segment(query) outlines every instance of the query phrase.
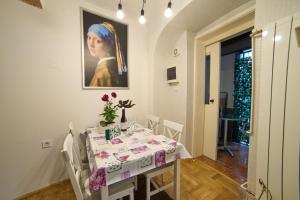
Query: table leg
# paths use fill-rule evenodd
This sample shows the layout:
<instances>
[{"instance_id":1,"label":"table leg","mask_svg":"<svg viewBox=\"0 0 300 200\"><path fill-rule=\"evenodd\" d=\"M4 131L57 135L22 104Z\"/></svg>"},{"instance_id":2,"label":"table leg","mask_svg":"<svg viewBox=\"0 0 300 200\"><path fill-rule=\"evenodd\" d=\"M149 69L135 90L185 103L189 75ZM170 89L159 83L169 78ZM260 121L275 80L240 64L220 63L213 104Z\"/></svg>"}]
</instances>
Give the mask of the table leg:
<instances>
[{"instance_id":1,"label":"table leg","mask_svg":"<svg viewBox=\"0 0 300 200\"><path fill-rule=\"evenodd\" d=\"M101 200L109 200L109 197L108 186L104 187L102 187L101 190Z\"/></svg>"},{"instance_id":2,"label":"table leg","mask_svg":"<svg viewBox=\"0 0 300 200\"><path fill-rule=\"evenodd\" d=\"M174 189L174 194L175 198L173 199L178 200L180 200L180 159L176 159L178 160L174 161L174 187L173 185Z\"/></svg>"},{"instance_id":3,"label":"table leg","mask_svg":"<svg viewBox=\"0 0 300 200\"><path fill-rule=\"evenodd\" d=\"M224 120L224 127L225 125L224 130L224 147L228 146L227 145L227 141L228 129L228 120Z\"/></svg>"},{"instance_id":4,"label":"table leg","mask_svg":"<svg viewBox=\"0 0 300 200\"><path fill-rule=\"evenodd\" d=\"M224 121L225 125L224 136L224 150L228 152L232 158L233 156L234 158L234 155L231 150L227 144L228 129L228 121L226 118Z\"/></svg>"}]
</instances>

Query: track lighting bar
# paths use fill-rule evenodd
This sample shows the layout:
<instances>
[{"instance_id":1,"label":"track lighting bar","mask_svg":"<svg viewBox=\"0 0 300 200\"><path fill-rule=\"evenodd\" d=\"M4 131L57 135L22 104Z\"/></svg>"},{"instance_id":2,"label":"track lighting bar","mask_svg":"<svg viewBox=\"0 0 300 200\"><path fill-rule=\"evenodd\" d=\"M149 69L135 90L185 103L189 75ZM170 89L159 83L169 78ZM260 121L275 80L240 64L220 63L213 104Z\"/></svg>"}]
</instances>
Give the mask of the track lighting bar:
<instances>
[{"instance_id":1,"label":"track lighting bar","mask_svg":"<svg viewBox=\"0 0 300 200\"><path fill-rule=\"evenodd\" d=\"M141 24L145 24L146 22L145 12L144 8L146 3L146 0L142 0L142 7L140 12L139 23ZM167 3L167 8L165 9L164 14L166 18L170 18L171 17L173 13L172 8L172 0L169 0L168 5ZM125 15L123 11L122 0L120 0L118 5L118 9L116 14L118 19L123 19Z\"/></svg>"}]
</instances>

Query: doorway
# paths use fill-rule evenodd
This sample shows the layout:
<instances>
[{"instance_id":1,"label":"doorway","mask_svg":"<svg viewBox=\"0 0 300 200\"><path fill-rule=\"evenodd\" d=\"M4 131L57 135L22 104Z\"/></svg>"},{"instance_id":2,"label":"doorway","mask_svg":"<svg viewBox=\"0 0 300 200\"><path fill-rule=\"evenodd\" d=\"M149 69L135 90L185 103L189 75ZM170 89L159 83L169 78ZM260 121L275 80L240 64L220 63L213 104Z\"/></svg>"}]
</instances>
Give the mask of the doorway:
<instances>
[{"instance_id":1,"label":"doorway","mask_svg":"<svg viewBox=\"0 0 300 200\"><path fill-rule=\"evenodd\" d=\"M210 54L210 61L215 60L221 62L221 49L222 43L242 34L253 30L254 23L255 7L243 10L239 16L227 17L221 22L214 26L198 33L195 38L195 52L194 75L193 101L194 110L192 120L193 124L192 147L192 153L193 157L198 157L212 167L224 174L225 171L233 175L232 169L224 167L224 164L217 159L217 147L219 139L218 130L220 125L219 122L219 103L217 106L217 112L215 112L215 119L218 123L209 123L209 120L204 116L206 115L205 111L208 104L204 104L207 99L205 89L207 80L206 79L206 68L207 68L205 60L208 59L207 47L219 43L219 56L214 56L214 54ZM253 131L253 120L255 115L254 110L256 109L252 109L251 118L251 124L249 132L250 138L248 165L248 182L247 189L252 192L255 192L256 181L255 176L256 178L256 143ZM210 140L215 143L214 148L211 148L211 144L206 142L213 135L214 139ZM213 99L219 102L220 85L218 87L217 98ZM240 183L242 182L232 177L236 182ZM210 83L215 79L210 76ZM253 65L253 74L255 74L255 66ZM212 131L207 131L207 128L211 128ZM216 152L215 154L209 150L210 149ZM215 128L209 127L210 126L215 126ZM216 80L220 82L220 78ZM252 104L252 108L256 106ZM223 124L222 129L225 128ZM215 157L209 155L216 155ZM220 64L219 66L219 72L220 70Z\"/></svg>"},{"instance_id":2,"label":"doorway","mask_svg":"<svg viewBox=\"0 0 300 200\"><path fill-rule=\"evenodd\" d=\"M250 32L244 32L235 37L211 44L205 47L205 99L204 122L204 143L203 154L207 157L216 162L218 168L222 168L224 173L241 184L247 181L249 142L249 136L247 133L250 127L252 84L252 56Z\"/></svg>"},{"instance_id":3,"label":"doorway","mask_svg":"<svg viewBox=\"0 0 300 200\"><path fill-rule=\"evenodd\" d=\"M221 42L221 50L220 75L219 110L218 144L217 157L217 161L229 169L229 176L231 176L239 182L242 183L247 180L249 144L249 136L247 133L250 127L251 104L252 72L252 54L250 32L246 32L228 40Z\"/></svg>"}]
</instances>

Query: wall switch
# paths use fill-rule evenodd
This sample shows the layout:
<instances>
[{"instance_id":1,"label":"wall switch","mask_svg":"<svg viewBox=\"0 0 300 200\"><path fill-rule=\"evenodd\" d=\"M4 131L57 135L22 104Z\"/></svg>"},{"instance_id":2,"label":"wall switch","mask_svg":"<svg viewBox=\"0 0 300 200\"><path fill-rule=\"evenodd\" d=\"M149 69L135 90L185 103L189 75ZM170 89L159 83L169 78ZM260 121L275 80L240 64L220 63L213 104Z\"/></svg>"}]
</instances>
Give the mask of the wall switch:
<instances>
[{"instance_id":1,"label":"wall switch","mask_svg":"<svg viewBox=\"0 0 300 200\"><path fill-rule=\"evenodd\" d=\"M52 147L53 143L52 145L52 140L48 140L50 139L46 140L42 140L42 148L45 149L43 148L48 148Z\"/></svg>"}]
</instances>

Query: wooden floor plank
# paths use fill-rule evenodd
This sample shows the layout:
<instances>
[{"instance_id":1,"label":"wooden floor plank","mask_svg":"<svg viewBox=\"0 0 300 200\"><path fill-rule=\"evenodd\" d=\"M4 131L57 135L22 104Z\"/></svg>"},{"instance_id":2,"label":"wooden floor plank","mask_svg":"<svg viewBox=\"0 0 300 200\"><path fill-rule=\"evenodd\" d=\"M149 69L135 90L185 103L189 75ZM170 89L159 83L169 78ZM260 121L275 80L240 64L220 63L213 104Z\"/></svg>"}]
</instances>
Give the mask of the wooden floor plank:
<instances>
[{"instance_id":1,"label":"wooden floor plank","mask_svg":"<svg viewBox=\"0 0 300 200\"><path fill-rule=\"evenodd\" d=\"M233 180L226 176L221 172L213 168L206 163L202 158L197 159L189 159L181 161L181 199L184 200L240 200L245 198L246 194L244 190L239 187L239 183ZM53 186L54 187L49 187L36 193L22 199L23 200L75 200L76 198L71 185L69 181L61 183ZM139 193L135 193L135 199L140 200L145 199L145 180L142 176L139 179ZM166 191L168 192L155 195L151 200L166 200L170 199L173 195L172 187ZM170 171L164 177L166 183L172 180L172 172ZM159 178L157 180L159 183ZM125 200L128 198L123 198Z\"/></svg>"}]
</instances>

